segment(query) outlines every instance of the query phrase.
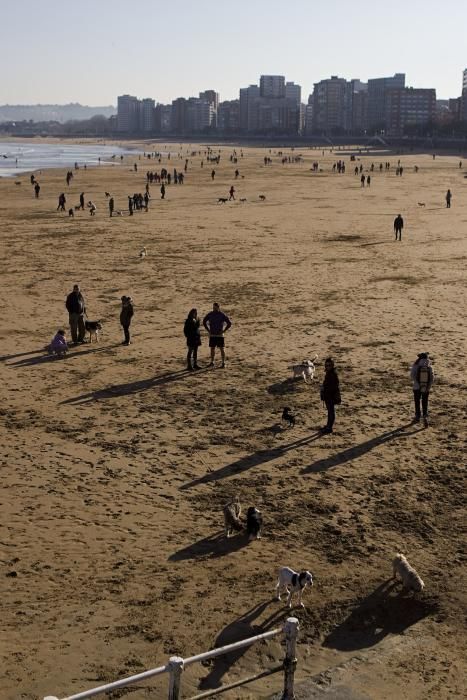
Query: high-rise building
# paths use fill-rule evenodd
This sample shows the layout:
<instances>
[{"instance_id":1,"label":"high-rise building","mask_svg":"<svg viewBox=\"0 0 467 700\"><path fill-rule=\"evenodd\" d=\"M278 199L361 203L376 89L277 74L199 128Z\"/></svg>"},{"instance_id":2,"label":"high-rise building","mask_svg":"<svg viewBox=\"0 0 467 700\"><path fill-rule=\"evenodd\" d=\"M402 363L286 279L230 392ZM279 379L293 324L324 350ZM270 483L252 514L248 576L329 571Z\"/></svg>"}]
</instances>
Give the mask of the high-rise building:
<instances>
[{"instance_id":1,"label":"high-rise building","mask_svg":"<svg viewBox=\"0 0 467 700\"><path fill-rule=\"evenodd\" d=\"M170 132L171 128L171 121L172 105L157 104L155 108L155 129L156 133L165 133Z\"/></svg>"},{"instance_id":2,"label":"high-rise building","mask_svg":"<svg viewBox=\"0 0 467 700\"><path fill-rule=\"evenodd\" d=\"M364 132L367 130L368 122L368 85L357 79L352 79L348 84L348 89L350 93L349 99L350 103L349 108L351 112L351 126L350 126L352 133L356 134Z\"/></svg>"},{"instance_id":3,"label":"high-rise building","mask_svg":"<svg viewBox=\"0 0 467 700\"><path fill-rule=\"evenodd\" d=\"M225 132L237 133L240 128L240 100L232 100L230 101L224 101L220 103L218 109L217 126L220 131Z\"/></svg>"},{"instance_id":4,"label":"high-rise building","mask_svg":"<svg viewBox=\"0 0 467 700\"><path fill-rule=\"evenodd\" d=\"M140 109L141 103L135 96L127 95L118 96L117 119L117 129L121 134L125 133L129 134L138 132L140 128Z\"/></svg>"},{"instance_id":5,"label":"high-rise building","mask_svg":"<svg viewBox=\"0 0 467 700\"><path fill-rule=\"evenodd\" d=\"M467 68L465 68L463 72L462 89L462 91L467 90Z\"/></svg>"},{"instance_id":6,"label":"high-rise building","mask_svg":"<svg viewBox=\"0 0 467 700\"><path fill-rule=\"evenodd\" d=\"M297 104L301 104L301 86L292 82L286 82L285 87L285 98L294 100Z\"/></svg>"},{"instance_id":7,"label":"high-rise building","mask_svg":"<svg viewBox=\"0 0 467 700\"><path fill-rule=\"evenodd\" d=\"M212 107L211 114L211 120L210 127L216 127L217 123L217 118L219 103L219 93L213 90L207 90L199 93L199 99L209 103Z\"/></svg>"},{"instance_id":8,"label":"high-rise building","mask_svg":"<svg viewBox=\"0 0 467 700\"><path fill-rule=\"evenodd\" d=\"M281 98L286 96L285 85L285 77L276 75L262 75L260 78L260 96L267 98Z\"/></svg>"},{"instance_id":9,"label":"high-rise building","mask_svg":"<svg viewBox=\"0 0 467 700\"><path fill-rule=\"evenodd\" d=\"M141 101L140 116L140 121L141 131L145 133L152 133L155 129L155 100L151 98L146 98Z\"/></svg>"},{"instance_id":10,"label":"high-rise building","mask_svg":"<svg viewBox=\"0 0 467 700\"><path fill-rule=\"evenodd\" d=\"M344 133L350 130L352 125L351 100L351 94L346 80L337 76L331 76L331 78L320 81L314 85L313 99L313 133L332 134Z\"/></svg>"},{"instance_id":11,"label":"high-rise building","mask_svg":"<svg viewBox=\"0 0 467 700\"><path fill-rule=\"evenodd\" d=\"M368 129L373 132L385 130L386 106L387 94L389 90L396 89L400 89L405 87L405 74L396 74L391 77L372 79L368 80Z\"/></svg>"},{"instance_id":12,"label":"high-rise building","mask_svg":"<svg viewBox=\"0 0 467 700\"><path fill-rule=\"evenodd\" d=\"M239 99L240 107L240 129L243 131L253 131L257 130L257 123L253 123L253 107L256 100L260 95L260 89L258 85L250 85L249 87L240 89L240 95Z\"/></svg>"},{"instance_id":13,"label":"high-rise building","mask_svg":"<svg viewBox=\"0 0 467 700\"><path fill-rule=\"evenodd\" d=\"M215 122L215 107L213 102L206 100L192 97L187 100L186 119L186 130L189 132L202 132L214 126Z\"/></svg>"},{"instance_id":14,"label":"high-rise building","mask_svg":"<svg viewBox=\"0 0 467 700\"><path fill-rule=\"evenodd\" d=\"M175 133L182 134L187 131L187 100L183 96L172 101L171 118L170 130Z\"/></svg>"},{"instance_id":15,"label":"high-rise building","mask_svg":"<svg viewBox=\"0 0 467 700\"><path fill-rule=\"evenodd\" d=\"M385 130L389 135L399 136L404 135L406 128L412 126L426 126L434 123L436 118L436 89L418 89L410 87L387 90L386 103Z\"/></svg>"}]
</instances>

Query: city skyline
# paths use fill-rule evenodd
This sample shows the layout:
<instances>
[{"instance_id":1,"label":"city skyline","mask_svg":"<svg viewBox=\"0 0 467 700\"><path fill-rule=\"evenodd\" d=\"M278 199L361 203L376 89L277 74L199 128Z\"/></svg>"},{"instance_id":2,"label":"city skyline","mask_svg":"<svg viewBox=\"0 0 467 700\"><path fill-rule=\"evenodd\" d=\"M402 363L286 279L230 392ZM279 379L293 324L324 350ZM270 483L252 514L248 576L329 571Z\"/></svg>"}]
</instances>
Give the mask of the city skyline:
<instances>
[{"instance_id":1,"label":"city skyline","mask_svg":"<svg viewBox=\"0 0 467 700\"><path fill-rule=\"evenodd\" d=\"M460 96L462 88L462 72L467 64L463 33L467 17L467 7L462 0L449 0L444 3L441 16L435 0L393 0L390 15L386 8L365 0L358 0L350 5L340 0L329 0L325 7L314 7L306 0L292 0L285 6L277 0L239 0L235 6L222 0L201 0L195 5L185 0L172 7L157 1L141 0L133 9L123 0L93 2L84 0L77 6L65 6L57 0L47 0L41 5L25 0L20 22L13 5L2 8L2 18L5 29L0 48L0 57L10 68L4 72L0 89L0 104L62 104L73 102L89 105L115 104L116 95L126 93L155 98L157 102L168 103L180 96L196 95L205 85L219 92L222 100L237 99L239 88L253 83L259 74L281 74L301 85L303 102L312 91L314 84L332 75L365 81L376 76L405 72L408 84L435 89L440 99ZM449 55L449 65L442 59Z\"/></svg>"}]
</instances>

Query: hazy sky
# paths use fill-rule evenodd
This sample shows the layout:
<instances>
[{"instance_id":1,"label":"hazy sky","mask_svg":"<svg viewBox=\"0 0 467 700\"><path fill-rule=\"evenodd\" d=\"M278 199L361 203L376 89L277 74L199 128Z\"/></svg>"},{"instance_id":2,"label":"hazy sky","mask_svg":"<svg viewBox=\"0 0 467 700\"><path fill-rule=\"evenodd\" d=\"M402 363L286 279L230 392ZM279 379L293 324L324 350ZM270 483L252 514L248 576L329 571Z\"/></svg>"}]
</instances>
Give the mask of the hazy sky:
<instances>
[{"instance_id":1,"label":"hazy sky","mask_svg":"<svg viewBox=\"0 0 467 700\"><path fill-rule=\"evenodd\" d=\"M467 0L298 0L24 0L0 0L1 39L0 44L0 104L60 103L73 102L94 105L116 104L117 95L128 93L166 103L179 96L197 95L200 90L216 88L222 99L236 99L239 88L257 82L260 74L281 74L302 85L302 98L305 102L315 83L331 75L362 80L405 72L408 86L436 87L438 99L460 95L462 70L467 66Z\"/></svg>"}]
</instances>

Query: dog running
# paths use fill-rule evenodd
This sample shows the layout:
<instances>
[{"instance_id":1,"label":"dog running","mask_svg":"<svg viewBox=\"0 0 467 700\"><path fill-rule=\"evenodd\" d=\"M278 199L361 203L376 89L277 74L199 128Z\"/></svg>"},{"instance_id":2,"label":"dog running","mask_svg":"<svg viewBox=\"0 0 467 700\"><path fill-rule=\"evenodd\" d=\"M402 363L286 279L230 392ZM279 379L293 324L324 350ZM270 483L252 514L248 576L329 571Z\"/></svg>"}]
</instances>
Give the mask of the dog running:
<instances>
[{"instance_id":1,"label":"dog running","mask_svg":"<svg viewBox=\"0 0 467 700\"><path fill-rule=\"evenodd\" d=\"M228 198L226 198L220 197L219 199L218 197L218 202L216 203L220 203L225 204L228 200Z\"/></svg>"},{"instance_id":2,"label":"dog running","mask_svg":"<svg viewBox=\"0 0 467 700\"><path fill-rule=\"evenodd\" d=\"M101 321L91 321L85 320L85 328L89 335L89 342L92 343L93 335L97 343L99 339L99 332L101 332L103 327Z\"/></svg>"},{"instance_id":3,"label":"dog running","mask_svg":"<svg viewBox=\"0 0 467 700\"><path fill-rule=\"evenodd\" d=\"M305 570L298 573L287 567L282 567L278 573L278 579L276 587L277 600L281 600L281 591L283 592L287 591L288 595L287 602L288 608L292 607L291 599L293 594L298 593L298 602L299 606L304 607L302 600L302 596L304 589L308 586L313 586L313 579L312 575L309 571Z\"/></svg>"},{"instance_id":4,"label":"dog running","mask_svg":"<svg viewBox=\"0 0 467 700\"><path fill-rule=\"evenodd\" d=\"M313 360L306 359L302 361L302 363L290 366L289 367L293 372L293 379L302 378L306 383L310 383L314 379L315 371L315 363L318 358L316 354Z\"/></svg>"}]
</instances>

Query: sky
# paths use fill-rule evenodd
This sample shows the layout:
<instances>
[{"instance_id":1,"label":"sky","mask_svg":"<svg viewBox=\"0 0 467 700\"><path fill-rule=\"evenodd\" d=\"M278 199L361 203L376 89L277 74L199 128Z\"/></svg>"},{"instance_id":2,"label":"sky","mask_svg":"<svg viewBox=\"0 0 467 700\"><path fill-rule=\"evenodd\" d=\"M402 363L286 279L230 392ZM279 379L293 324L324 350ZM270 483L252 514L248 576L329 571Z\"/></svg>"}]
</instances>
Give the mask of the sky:
<instances>
[{"instance_id":1,"label":"sky","mask_svg":"<svg viewBox=\"0 0 467 700\"><path fill-rule=\"evenodd\" d=\"M260 74L280 74L302 86L302 101L306 102L315 82L334 75L364 80L406 72L406 86L436 88L438 99L460 96L463 72L467 65L467 0L461 0L297 0L107 0L10 0L0 0L0 21L2 28L0 46L0 104L22 104L78 102L89 105L116 105L118 95L127 93L167 103L180 96L196 96L204 89L216 89L221 100L238 98L239 88L258 82Z\"/></svg>"}]
</instances>

